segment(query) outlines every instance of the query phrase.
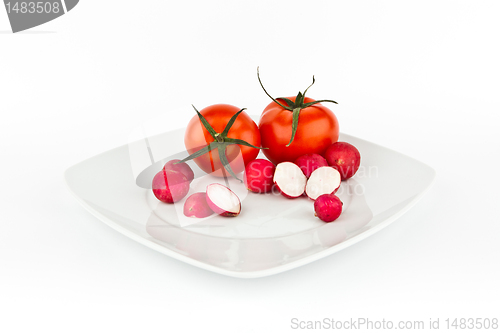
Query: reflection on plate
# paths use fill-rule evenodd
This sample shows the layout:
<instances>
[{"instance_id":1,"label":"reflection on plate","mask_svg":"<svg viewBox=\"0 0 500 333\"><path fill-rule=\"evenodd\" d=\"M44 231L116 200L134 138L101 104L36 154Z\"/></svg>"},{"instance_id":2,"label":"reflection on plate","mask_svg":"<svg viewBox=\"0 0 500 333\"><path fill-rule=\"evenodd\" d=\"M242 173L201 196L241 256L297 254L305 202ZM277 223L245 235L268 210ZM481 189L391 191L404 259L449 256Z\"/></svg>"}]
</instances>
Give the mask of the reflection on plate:
<instances>
[{"instance_id":1,"label":"reflection on plate","mask_svg":"<svg viewBox=\"0 0 500 333\"><path fill-rule=\"evenodd\" d=\"M168 248L210 265L233 271L252 271L284 265L331 247L342 242L363 228L372 219L372 214L362 194L353 193L357 181L352 179L342 185L339 196L344 204L343 213L335 223L325 223L314 217L312 201L306 197L290 200L277 193L264 195L249 193L242 202L243 212L236 218L229 219L215 215L198 223L182 226L182 219L197 220L184 217L176 211L176 207L159 202L149 191L146 196L152 212L145 227L149 235L160 241ZM263 205L263 200L268 201L267 205ZM181 210L183 205L177 205Z\"/></svg>"},{"instance_id":2,"label":"reflection on plate","mask_svg":"<svg viewBox=\"0 0 500 333\"><path fill-rule=\"evenodd\" d=\"M314 216L313 201L306 197L287 199L277 193L265 194L250 193L240 183L233 179L228 184L238 195L242 201L242 212L237 218L226 218L214 215L205 219L185 218L182 213L182 201L174 205L161 203L152 194L148 182L168 159L184 157L182 138L182 129L147 138L146 142L140 140L104 153L77 164L66 171L65 178L68 186L80 203L101 220L123 234L151 248L192 265L229 276L246 278L266 276L282 272L322 258L361 240L386 226L415 204L436 178L434 170L426 165L404 155L357 138L342 134L340 140L352 143L360 150L362 158L361 167L355 177L343 182L337 194L344 203L342 215L333 223L324 223ZM190 194L204 190L206 184L216 181L225 184L223 179L206 175L198 169L194 163L189 163L195 172L195 180L191 185ZM153 155L159 157L160 163L151 159Z\"/></svg>"}]
</instances>

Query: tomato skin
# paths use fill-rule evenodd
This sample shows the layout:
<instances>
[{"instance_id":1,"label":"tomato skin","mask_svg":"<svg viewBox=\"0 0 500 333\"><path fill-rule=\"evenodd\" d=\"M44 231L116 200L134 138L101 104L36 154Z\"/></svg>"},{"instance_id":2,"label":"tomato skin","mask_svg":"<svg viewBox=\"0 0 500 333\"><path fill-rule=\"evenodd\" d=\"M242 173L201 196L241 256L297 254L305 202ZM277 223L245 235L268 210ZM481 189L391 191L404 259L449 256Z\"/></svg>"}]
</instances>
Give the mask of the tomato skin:
<instances>
[{"instance_id":1,"label":"tomato skin","mask_svg":"<svg viewBox=\"0 0 500 333\"><path fill-rule=\"evenodd\" d=\"M319 103L303 109L300 112L297 129L294 140L289 147L285 147L290 141L292 133L292 126L293 116L292 112L283 108L273 101L263 111L260 118L259 125L262 147L267 148L262 150L264 154L272 163L277 164L286 161L294 162L300 156L313 153L322 155L330 145L338 141L339 133L339 124L335 115L331 110ZM303 103L308 103L315 100L306 97ZM281 104L286 105L284 100L277 99ZM291 101L295 102L295 97L288 97Z\"/></svg>"},{"instance_id":2,"label":"tomato skin","mask_svg":"<svg viewBox=\"0 0 500 333\"><path fill-rule=\"evenodd\" d=\"M227 135L228 138L240 139L260 148L261 142L260 133L258 127L254 121L244 111L236 118ZM190 155L202 148L214 140L208 131L203 126L198 116L196 114L189 122L185 132L184 141L186 149ZM200 112L217 133L222 133L230 119L234 114L242 109L228 104L215 104L200 110ZM256 158L260 150L258 149L246 146L233 144L226 147L226 155L230 166L235 174L242 172L247 164ZM215 149L207 153L194 159L195 163L205 172L220 177L228 175L227 171L222 172L223 166L220 160L218 151Z\"/></svg>"}]
</instances>

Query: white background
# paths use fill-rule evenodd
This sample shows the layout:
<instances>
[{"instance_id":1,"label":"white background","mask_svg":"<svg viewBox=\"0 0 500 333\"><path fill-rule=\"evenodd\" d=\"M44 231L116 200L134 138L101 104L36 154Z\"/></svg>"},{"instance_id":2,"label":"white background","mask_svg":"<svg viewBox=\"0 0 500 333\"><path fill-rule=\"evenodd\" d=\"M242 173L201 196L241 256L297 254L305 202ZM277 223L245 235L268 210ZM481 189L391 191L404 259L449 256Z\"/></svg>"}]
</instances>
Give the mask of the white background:
<instances>
[{"instance_id":1,"label":"white background","mask_svg":"<svg viewBox=\"0 0 500 333\"><path fill-rule=\"evenodd\" d=\"M442 329L446 318L500 317L498 187L500 87L499 1L166 1L82 0L69 14L23 33L11 34L6 12L0 8L0 332L292 332L291 319L314 320L367 317L373 320L424 320L440 318ZM173 125L180 127L192 116L172 112L193 104L201 107L220 102L248 108L250 114L258 114L269 102L255 78L257 65L268 90L277 96L290 96L307 87L314 73L317 82L308 95L313 98L332 98L340 103L332 108L340 120L341 131L390 148L427 163L438 171L435 185L414 208L383 231L347 249L309 265L271 277L249 280L230 278L192 267L142 246L102 224L75 201L63 183L63 171L82 160L126 143L131 129L149 119L169 113Z\"/></svg>"}]
</instances>

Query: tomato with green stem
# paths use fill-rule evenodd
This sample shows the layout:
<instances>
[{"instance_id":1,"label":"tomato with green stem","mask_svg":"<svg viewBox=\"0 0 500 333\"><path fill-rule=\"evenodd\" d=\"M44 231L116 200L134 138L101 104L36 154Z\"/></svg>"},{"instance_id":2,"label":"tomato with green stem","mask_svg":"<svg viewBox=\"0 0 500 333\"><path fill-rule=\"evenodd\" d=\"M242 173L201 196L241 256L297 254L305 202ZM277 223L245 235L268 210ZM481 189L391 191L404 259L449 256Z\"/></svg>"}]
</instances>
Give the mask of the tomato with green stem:
<instances>
[{"instance_id":1,"label":"tomato with green stem","mask_svg":"<svg viewBox=\"0 0 500 333\"><path fill-rule=\"evenodd\" d=\"M257 69L258 80L263 90L273 101L265 108L260 117L259 126L262 147L267 148L263 152L268 159L275 164L287 161L293 162L299 157L306 154L323 154L330 145L338 141L339 133L339 124L334 112L320 103L325 102L338 103L331 100L316 100L306 97L307 90L315 83L314 75L311 85L303 93L299 92L296 97L280 98L273 98L265 89L260 79L259 72Z\"/></svg>"},{"instance_id":2,"label":"tomato with green stem","mask_svg":"<svg viewBox=\"0 0 500 333\"><path fill-rule=\"evenodd\" d=\"M240 180L236 175L242 172L247 164L256 158L259 152L261 141L259 129L253 120L242 109L226 104L216 104L205 108L199 111L193 106L197 114L189 122L185 132L184 142L187 150L190 155L178 163L193 159L196 164L205 172L220 177L226 177L227 173Z\"/></svg>"}]
</instances>

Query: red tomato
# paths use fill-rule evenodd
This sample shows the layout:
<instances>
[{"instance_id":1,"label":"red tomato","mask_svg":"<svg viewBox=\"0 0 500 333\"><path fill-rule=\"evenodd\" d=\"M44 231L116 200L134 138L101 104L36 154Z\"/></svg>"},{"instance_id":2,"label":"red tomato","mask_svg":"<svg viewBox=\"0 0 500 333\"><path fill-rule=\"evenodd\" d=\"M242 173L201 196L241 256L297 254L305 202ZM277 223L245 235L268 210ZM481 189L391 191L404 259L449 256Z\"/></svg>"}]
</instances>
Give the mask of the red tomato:
<instances>
[{"instance_id":1,"label":"red tomato","mask_svg":"<svg viewBox=\"0 0 500 333\"><path fill-rule=\"evenodd\" d=\"M227 134L227 138L243 140L252 145L260 147L261 141L259 130L254 121L244 111L238 116ZM197 114L190 121L185 132L184 140L186 149L190 155L204 147L215 140L202 124ZM200 112L217 133L222 133L232 116L238 112L241 108L226 104L217 104L203 108ZM255 159L259 153L259 149L237 144L227 145L226 154L230 166L234 173L237 174L243 171L246 164ZM211 173L216 176L221 177L225 174L229 176L227 171L222 171L224 168L219 157L218 147L209 152L194 159L195 163L206 173Z\"/></svg>"},{"instance_id":2,"label":"red tomato","mask_svg":"<svg viewBox=\"0 0 500 333\"><path fill-rule=\"evenodd\" d=\"M269 148L262 151L268 159L275 164L286 161L294 161L299 157L305 154L310 154L314 153L322 155L331 144L337 142L339 135L339 124L337 118L331 110L319 103L310 106L305 108L300 111L296 133L293 142L287 147L290 141L292 134L292 129L293 115L291 111L285 109L273 101L263 110L259 123L259 127L263 148ZM305 97L304 103L314 102L312 98ZM277 99L282 105L288 105L283 99ZM288 97L293 103L297 97Z\"/></svg>"}]
</instances>

